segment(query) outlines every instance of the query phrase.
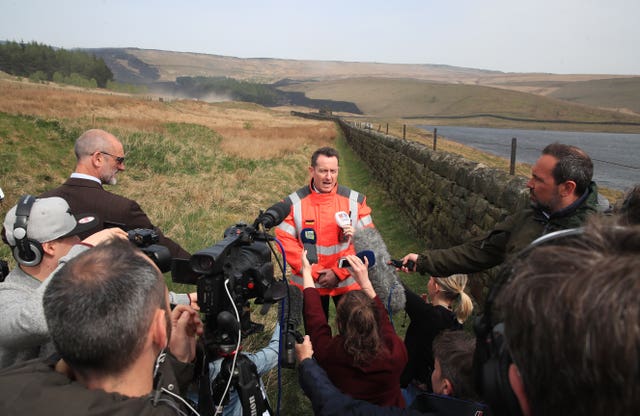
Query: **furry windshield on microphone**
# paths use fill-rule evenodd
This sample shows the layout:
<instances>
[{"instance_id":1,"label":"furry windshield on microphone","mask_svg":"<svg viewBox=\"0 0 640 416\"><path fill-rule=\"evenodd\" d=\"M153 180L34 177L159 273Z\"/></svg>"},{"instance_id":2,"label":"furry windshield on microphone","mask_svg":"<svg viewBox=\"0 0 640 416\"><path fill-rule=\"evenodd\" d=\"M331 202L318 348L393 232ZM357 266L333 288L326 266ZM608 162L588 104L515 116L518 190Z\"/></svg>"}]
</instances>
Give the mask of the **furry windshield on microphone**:
<instances>
[{"instance_id":1,"label":"furry windshield on microphone","mask_svg":"<svg viewBox=\"0 0 640 416\"><path fill-rule=\"evenodd\" d=\"M391 314L404 309L406 300L404 289L400 281L395 267L388 264L391 258L386 245L377 229L373 228L364 228L355 230L353 238L354 248L356 252L360 252L364 250L369 250L374 253L376 260L375 265L369 269L369 277L375 291L378 296Z\"/></svg>"}]
</instances>

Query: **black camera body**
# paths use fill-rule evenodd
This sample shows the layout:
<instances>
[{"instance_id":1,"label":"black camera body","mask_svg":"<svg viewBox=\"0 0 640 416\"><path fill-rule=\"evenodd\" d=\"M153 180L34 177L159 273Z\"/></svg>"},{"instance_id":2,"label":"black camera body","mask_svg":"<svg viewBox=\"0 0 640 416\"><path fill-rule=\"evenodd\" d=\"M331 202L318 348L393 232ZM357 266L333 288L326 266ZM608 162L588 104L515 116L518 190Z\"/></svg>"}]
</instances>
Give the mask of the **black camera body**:
<instances>
[{"instance_id":1,"label":"black camera body","mask_svg":"<svg viewBox=\"0 0 640 416\"><path fill-rule=\"evenodd\" d=\"M271 304L283 298L286 294L284 283L275 281L273 264L271 260L271 251L267 243L273 237L259 232L253 227L241 222L225 230L224 239L212 246L203 249L192 255L189 261L190 270L197 279L184 280L184 276L173 276L174 280L180 283L196 283L200 310L205 316L205 346L213 355L226 354L236 349L239 340L237 333L250 327L250 314L245 311L249 300L255 298L255 304Z\"/></svg>"},{"instance_id":2,"label":"black camera body","mask_svg":"<svg viewBox=\"0 0 640 416\"><path fill-rule=\"evenodd\" d=\"M138 228L128 231L128 239L133 243L154 262L163 273L167 272L171 270L172 262L171 253L167 247L157 244L159 241L159 237L156 231L152 229Z\"/></svg>"}]
</instances>

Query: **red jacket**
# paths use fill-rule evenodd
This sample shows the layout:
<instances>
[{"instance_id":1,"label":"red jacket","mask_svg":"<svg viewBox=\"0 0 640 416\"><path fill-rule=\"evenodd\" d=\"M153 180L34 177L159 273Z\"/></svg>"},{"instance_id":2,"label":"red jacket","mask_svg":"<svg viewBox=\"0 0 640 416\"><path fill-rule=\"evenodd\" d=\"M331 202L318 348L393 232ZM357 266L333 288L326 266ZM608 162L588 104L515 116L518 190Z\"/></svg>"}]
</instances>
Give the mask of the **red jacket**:
<instances>
[{"instance_id":1,"label":"red jacket","mask_svg":"<svg viewBox=\"0 0 640 416\"><path fill-rule=\"evenodd\" d=\"M371 210L367 205L365 196L344 186L337 185L330 193L320 193L313 191L310 184L289 195L286 200L291 203L291 210L289 214L276 230L276 236L283 245L287 262L292 270L291 283L303 289L302 278L300 274L303 245L300 236L303 229L310 228L314 230L316 235L316 249L319 263L312 265L312 276L316 282L321 269L332 269L340 281L337 287L333 288L316 287L321 295L338 295L360 288L346 268L338 268L338 261L341 257L356 253L352 244L341 239L342 230L336 222L335 213L341 211L347 212L351 218L351 222L355 229L374 226L371 217Z\"/></svg>"},{"instance_id":2,"label":"red jacket","mask_svg":"<svg viewBox=\"0 0 640 416\"><path fill-rule=\"evenodd\" d=\"M332 336L331 328L327 322L321 304L318 292L313 288L306 288L304 292L304 320L306 333L310 336L314 352L314 357L338 389L354 398L364 400L382 406L391 406L406 407L400 388L400 377L408 359L407 351L403 341L395 332L391 324L386 311L379 298L375 297L377 311L381 318L380 332L384 343L386 347L386 351L373 359L363 367L354 366L352 357L344 350L344 338L340 335Z\"/></svg>"}]
</instances>

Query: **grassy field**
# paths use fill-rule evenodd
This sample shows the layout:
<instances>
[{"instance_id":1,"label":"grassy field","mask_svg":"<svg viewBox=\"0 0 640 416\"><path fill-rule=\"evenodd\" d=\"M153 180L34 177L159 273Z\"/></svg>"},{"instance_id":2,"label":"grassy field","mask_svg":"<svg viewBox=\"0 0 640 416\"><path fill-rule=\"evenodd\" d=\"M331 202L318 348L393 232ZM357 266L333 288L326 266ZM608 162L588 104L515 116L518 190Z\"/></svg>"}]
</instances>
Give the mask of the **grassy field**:
<instances>
[{"instance_id":1,"label":"grassy field","mask_svg":"<svg viewBox=\"0 0 640 416\"><path fill-rule=\"evenodd\" d=\"M23 193L36 194L59 185L74 169L73 143L82 131L92 127L103 128L115 133L123 142L127 156L126 171L120 175L118 185L110 187L111 191L137 200L155 224L192 253L221 241L225 228L240 221L251 222L260 212L306 182L309 155L318 147L329 145L338 147L343 153L343 170L341 176L345 183L369 194L369 203L374 209L374 219L383 232L389 232L389 243L397 257L418 248L411 230L403 229L383 191L370 182L367 170L348 149L333 123L294 118L286 112L272 111L256 106L233 103L211 104L187 101L165 103L116 95L97 94L72 88L49 88L42 85L1 81L0 86L0 185L7 196L0 208L1 217ZM283 370L283 414L310 414L309 405L299 389L294 371ZM266 343L275 324L276 307L265 316L254 313L253 320L265 324L266 332L248 338L245 346L248 351ZM277 375L274 371L264 378L272 394L272 404L276 401ZM168 285L177 292L194 288L173 284L167 275ZM9 259L10 254L6 246L1 245L0 258Z\"/></svg>"},{"instance_id":2,"label":"grassy field","mask_svg":"<svg viewBox=\"0 0 640 416\"><path fill-rule=\"evenodd\" d=\"M251 222L257 214L306 182L308 159L312 151L318 147L328 145L337 147L342 153L340 182L366 194L376 225L383 235L393 257L422 250L419 239L400 217L393 203L372 179L369 171L350 150L333 123L291 117L287 111L270 110L254 105L235 103L210 104L192 101L162 102L116 94L105 94L73 88L62 88L0 79L0 185L7 196L0 208L1 217L23 193L36 194L59 185L74 168L73 143L82 131L94 127L110 130L122 140L127 154L126 171L119 175L118 186L109 187L111 191L137 200L155 224L192 253L221 241L224 229L240 221ZM308 402L298 387L295 372L283 369L282 383L283 389L282 414L311 414ZM253 314L254 320L265 324L265 332L248 338L245 347L250 350L266 344L276 321L275 307L266 315ZM265 377L270 393L272 405L276 403L278 375L275 369ZM423 292L426 282L423 277L406 275L403 279L418 293ZM410 129L412 139L429 141L429 134ZM404 335L403 317L402 313L394 318L397 331ZM442 141L443 150L469 151L464 149ZM194 289L173 284L167 275L168 285L177 291ZM1 246L0 257L7 259L10 255L6 246ZM473 151L467 155L478 160L482 154ZM401 125L392 124L396 134ZM521 167L523 174L528 175L528 168Z\"/></svg>"}]
</instances>

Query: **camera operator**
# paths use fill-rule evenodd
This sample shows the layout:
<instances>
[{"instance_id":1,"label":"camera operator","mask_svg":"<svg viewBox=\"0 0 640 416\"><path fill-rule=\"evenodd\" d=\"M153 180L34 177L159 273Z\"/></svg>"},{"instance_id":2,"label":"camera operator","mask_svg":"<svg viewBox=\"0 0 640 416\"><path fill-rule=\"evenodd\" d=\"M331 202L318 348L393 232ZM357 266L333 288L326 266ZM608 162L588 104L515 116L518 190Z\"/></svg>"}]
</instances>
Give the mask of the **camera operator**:
<instances>
[{"instance_id":1,"label":"camera operator","mask_svg":"<svg viewBox=\"0 0 640 416\"><path fill-rule=\"evenodd\" d=\"M0 285L0 303L3 308L3 316L0 320L0 369L18 362L33 358L46 356L52 352L53 348L49 341L47 328L42 308L42 297L45 290L59 268L72 258L101 242L114 237L126 238L124 231L115 228L98 232L81 241L77 234L89 231L97 225L98 219L91 215L75 217L69 213L69 206L63 199L57 197L38 199L28 195L21 198L19 204L10 209L4 220L5 236L18 264Z\"/></svg>"},{"instance_id":2,"label":"camera operator","mask_svg":"<svg viewBox=\"0 0 640 416\"><path fill-rule=\"evenodd\" d=\"M187 408L176 399L185 385L192 379L196 336L202 333L202 325L196 312L188 306L178 305L173 311L169 310L167 289L162 275L157 267L143 254L129 243L120 239L113 239L90 250L69 261L47 287L43 300L44 311L51 336L63 362L34 360L0 371L0 413L16 415L44 415L55 414L76 415L107 414L164 415L187 414Z\"/></svg>"}]
</instances>

